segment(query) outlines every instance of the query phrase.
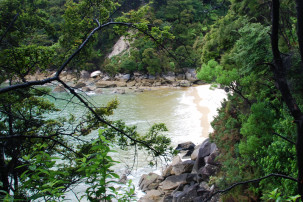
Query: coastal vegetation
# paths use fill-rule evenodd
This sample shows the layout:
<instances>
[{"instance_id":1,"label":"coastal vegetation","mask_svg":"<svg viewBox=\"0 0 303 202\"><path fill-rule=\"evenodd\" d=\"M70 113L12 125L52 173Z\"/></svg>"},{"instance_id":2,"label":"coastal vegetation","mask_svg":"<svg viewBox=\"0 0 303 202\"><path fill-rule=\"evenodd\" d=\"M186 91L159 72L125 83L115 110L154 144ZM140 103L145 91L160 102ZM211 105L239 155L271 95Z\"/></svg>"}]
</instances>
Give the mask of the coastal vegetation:
<instances>
[{"instance_id":1,"label":"coastal vegetation","mask_svg":"<svg viewBox=\"0 0 303 202\"><path fill-rule=\"evenodd\" d=\"M109 155L111 142L124 148L135 147L147 149L153 157L166 156L168 151L173 152L169 139L162 134L167 130L164 124L153 125L147 134L139 135L134 127L128 127L121 121L111 121L107 118L119 104L116 99L103 106L93 106L69 84L61 79L63 70L78 72L85 70L90 72L99 70L111 77L121 73L133 75L137 73L155 77L167 74L175 75L185 72L189 69L196 69L198 79L225 89L228 94L212 124L214 130L209 137L217 146L220 153L217 159L220 163L220 171L208 181L216 185L217 193L226 193L221 196L223 201L298 200L303 194L303 116L302 112L303 98L302 62L303 54L303 6L301 1L277 0L268 1L246 0L242 1L232 0L199 1L195 0L114 1L106 0L55 0L51 1L39 0L0 0L0 81L2 85L0 89L0 191L0 197L6 200L63 200L66 192L79 182L85 181L89 186L86 192L86 198L92 201L109 200L114 197L122 201L131 201L134 190L130 184L121 196L110 183L115 183L114 178L120 178L110 168L115 162ZM73 116L47 119L45 115L59 110L48 100L52 95L49 89L38 87L51 82L56 82L79 100L78 104L87 109L88 113L80 119ZM129 47L117 55L108 58L114 45L122 35L129 42ZM49 71L56 72L44 79L28 81L28 76ZM95 130L99 130L98 135L90 142L84 138ZM78 143L73 145L71 139Z\"/></svg>"}]
</instances>

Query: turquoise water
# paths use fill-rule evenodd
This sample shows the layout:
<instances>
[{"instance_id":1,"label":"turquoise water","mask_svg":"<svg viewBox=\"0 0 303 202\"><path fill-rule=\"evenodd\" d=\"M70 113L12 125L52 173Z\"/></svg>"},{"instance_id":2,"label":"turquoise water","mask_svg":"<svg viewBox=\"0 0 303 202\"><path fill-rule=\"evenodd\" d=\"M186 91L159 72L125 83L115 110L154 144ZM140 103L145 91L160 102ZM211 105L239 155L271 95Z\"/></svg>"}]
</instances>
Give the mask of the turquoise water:
<instances>
[{"instance_id":1,"label":"turquoise water","mask_svg":"<svg viewBox=\"0 0 303 202\"><path fill-rule=\"evenodd\" d=\"M114 89L104 89L102 94L82 94L85 99L96 106L106 106L106 103L116 98L120 103L113 116L110 117L111 120L123 120L127 125L131 126L135 125L140 134L145 134L154 123L165 123L169 131L165 134L171 138L173 147L182 142L191 141L196 144L199 144L205 140L205 134L203 137L203 126L204 128L204 133L208 134L211 130L210 126L205 129L205 124L208 126L216 112L216 108L220 105L220 101L226 94L218 89L214 91L209 90L209 85L185 88L164 88L136 93L126 88L126 94L113 94ZM124 173L127 167L133 167L132 171L128 178L133 180L134 185L137 186L141 175L147 173L156 171L160 174L161 165L164 165L165 162L159 163L157 167L151 168L148 164L148 160L146 152L139 152L135 155L135 151L122 151L115 148L120 153L113 154L113 158L121 163L114 167L115 171L120 174ZM54 93L54 95L60 99L51 99L59 109L63 110L58 114L51 114L51 116L65 116L72 112L79 120L87 111L86 107L81 106L76 98L71 99L70 93ZM83 193L86 187L83 183L81 186L76 187L75 192ZM72 193L67 195L71 200L75 199ZM209 109L204 114L203 110L205 107ZM133 165L134 155L136 157L136 161ZM137 195L140 196L140 192L137 188ZM66 99L67 101L59 100Z\"/></svg>"}]
</instances>

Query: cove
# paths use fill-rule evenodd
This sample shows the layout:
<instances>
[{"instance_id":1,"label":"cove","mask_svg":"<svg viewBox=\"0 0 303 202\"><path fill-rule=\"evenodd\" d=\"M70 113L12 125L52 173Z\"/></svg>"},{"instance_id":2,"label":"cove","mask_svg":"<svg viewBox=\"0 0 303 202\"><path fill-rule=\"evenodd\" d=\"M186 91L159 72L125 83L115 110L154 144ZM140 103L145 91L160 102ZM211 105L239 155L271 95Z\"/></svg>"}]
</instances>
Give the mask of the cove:
<instances>
[{"instance_id":1,"label":"cove","mask_svg":"<svg viewBox=\"0 0 303 202\"><path fill-rule=\"evenodd\" d=\"M146 133L149 128L155 123L165 123L168 129L167 135L172 139L172 146L175 147L180 143L190 141L197 145L204 141L212 130L210 123L217 112L217 108L220 107L222 100L227 97L225 91L221 89L210 89L210 85L202 85L186 88L160 88L156 90L146 91L138 93L128 92L125 94L114 94L112 89L104 89L103 94L88 94L87 100L97 106L104 106L113 99L117 99L120 103L113 116L110 117L111 120L121 120L130 126L137 125L138 132L142 134ZM124 173L127 167L133 168L128 178L133 180L133 184L137 187L141 175L150 172L159 172L161 165L157 167L151 168L148 164L145 152L141 152L137 153L137 162L132 164L134 157L134 151L119 151L119 153L113 155L114 159L122 163L114 167L115 171L120 175ZM54 103L62 109L61 116L66 115L71 112L77 117L81 117L85 113L86 109L82 107L72 104L66 105L66 101L59 100ZM77 186L74 192L82 193L85 189L85 185ZM57 95L62 98L68 98L68 93L58 93ZM68 194L68 198L75 199L73 194ZM138 199L140 196L140 192L137 188Z\"/></svg>"}]
</instances>

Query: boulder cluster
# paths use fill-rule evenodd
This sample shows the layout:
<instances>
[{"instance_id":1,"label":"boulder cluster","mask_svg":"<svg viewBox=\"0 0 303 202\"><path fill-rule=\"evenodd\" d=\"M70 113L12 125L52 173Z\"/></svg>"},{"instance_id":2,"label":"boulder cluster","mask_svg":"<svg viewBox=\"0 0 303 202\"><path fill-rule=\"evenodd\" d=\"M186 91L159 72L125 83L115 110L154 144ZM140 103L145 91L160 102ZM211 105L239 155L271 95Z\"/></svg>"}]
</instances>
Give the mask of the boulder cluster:
<instances>
[{"instance_id":1,"label":"boulder cluster","mask_svg":"<svg viewBox=\"0 0 303 202\"><path fill-rule=\"evenodd\" d=\"M144 74L137 72L130 74L117 74L114 76L110 76L107 74L100 71L89 72L84 70L80 72L69 71L65 71L60 74L60 79L68 83L73 87L84 92L92 91L96 93L102 93L102 88L119 88L112 93L124 94L126 92L125 89L131 89L135 92L142 92L145 90L149 90L155 87L190 87L193 83L203 84L196 77L196 73L194 69L188 69L183 73L177 74L173 72L168 72L165 74L155 76L151 75ZM55 74L50 71L46 73L40 73L38 71L35 75L31 75L27 76L27 80L42 80ZM58 85L54 90L56 92L62 92L66 90L62 86Z\"/></svg>"},{"instance_id":2,"label":"boulder cluster","mask_svg":"<svg viewBox=\"0 0 303 202\"><path fill-rule=\"evenodd\" d=\"M206 139L202 144L196 146L191 142L186 142L178 145L176 149L181 151L184 155L181 160L180 155L175 156L172 161L171 164L162 170L162 176L155 173L151 173L142 175L139 184L139 188L147 194L138 201L142 202L151 202L156 201L171 202L190 202L195 201L197 202L204 201L214 192L215 186L213 185L209 187L208 183L209 177L215 174L219 169L219 163L215 158L220 154L215 144ZM211 201L217 201L214 197Z\"/></svg>"}]
</instances>

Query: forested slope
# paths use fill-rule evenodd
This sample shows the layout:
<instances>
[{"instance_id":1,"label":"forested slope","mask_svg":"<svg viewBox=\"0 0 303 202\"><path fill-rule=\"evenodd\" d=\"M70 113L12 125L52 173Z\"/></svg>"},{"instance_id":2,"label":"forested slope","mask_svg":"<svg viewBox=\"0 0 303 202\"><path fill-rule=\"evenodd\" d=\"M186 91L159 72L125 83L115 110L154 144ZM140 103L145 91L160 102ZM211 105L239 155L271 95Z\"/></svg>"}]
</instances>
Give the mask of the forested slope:
<instances>
[{"instance_id":1,"label":"forested slope","mask_svg":"<svg viewBox=\"0 0 303 202\"><path fill-rule=\"evenodd\" d=\"M169 72L183 72L187 68L195 68L198 72L198 78L221 87L230 92L228 98L219 110L219 114L212 123L214 131L209 137L218 145L220 152L221 172L210 180L222 189L236 182L255 179L275 173L283 177L273 177L236 187L223 195L223 199L235 200L239 199L257 201L261 199L272 199L280 197L284 200L290 196L303 193L303 156L302 127L303 117L301 112L303 101L302 37L301 28L303 11L299 1L219 0L214 1L184 0L127 1L69 0L38 1L22 0L0 0L0 51L1 69L0 82L8 81L9 88L0 88L1 114L0 165L2 170L0 187L5 193L21 198L39 198L43 192L49 199L58 199L74 183L93 172L93 183L106 183L97 180L99 176L95 168L84 169L91 162L92 156L101 153L100 159L107 155L109 148L103 137L93 143L99 146L83 143L82 147L63 154L64 158L68 159L72 162L71 167L63 167L57 174L52 168L54 161L51 157L62 153L63 148L71 148L62 136L65 123L70 124L75 118L59 120L43 120L43 113L56 111L53 105L42 98L50 93L44 90L28 88L36 85L57 81L73 94L74 90L60 80L59 76L62 70L101 70L112 76L118 73L129 73L140 72L151 75L159 75ZM155 156L163 154L169 145L169 140L162 136L157 138L152 135L165 130L163 126L153 127L149 134L142 138L130 128L119 122L108 124L106 118L118 104L114 102L103 108L94 108L83 100L84 105L91 110L74 134L85 136L92 130L105 125L115 125L119 131L109 130L105 139L113 140L126 147L135 145L137 139L142 146L150 145ZM26 82L26 76L39 71L47 71L51 69L57 71L56 76L42 82L30 83ZM112 48L122 34L130 41L130 48L115 57L107 58ZM41 187L39 178L49 180L54 189ZM101 186L94 192L105 198L110 196L103 195L106 186ZM18 183L26 173L34 177L30 180L26 178L20 187ZM41 162L43 158L49 160L49 165ZM17 80L23 89L14 86ZM67 170L71 175L64 174L63 169ZM108 176L116 176L107 170ZM28 190L35 194L29 197ZM27 140L35 146L31 148ZM105 165L103 161L96 166ZM35 155L30 160L30 154ZM112 163L110 158L105 160ZM85 153L85 157L78 153Z\"/></svg>"}]
</instances>

